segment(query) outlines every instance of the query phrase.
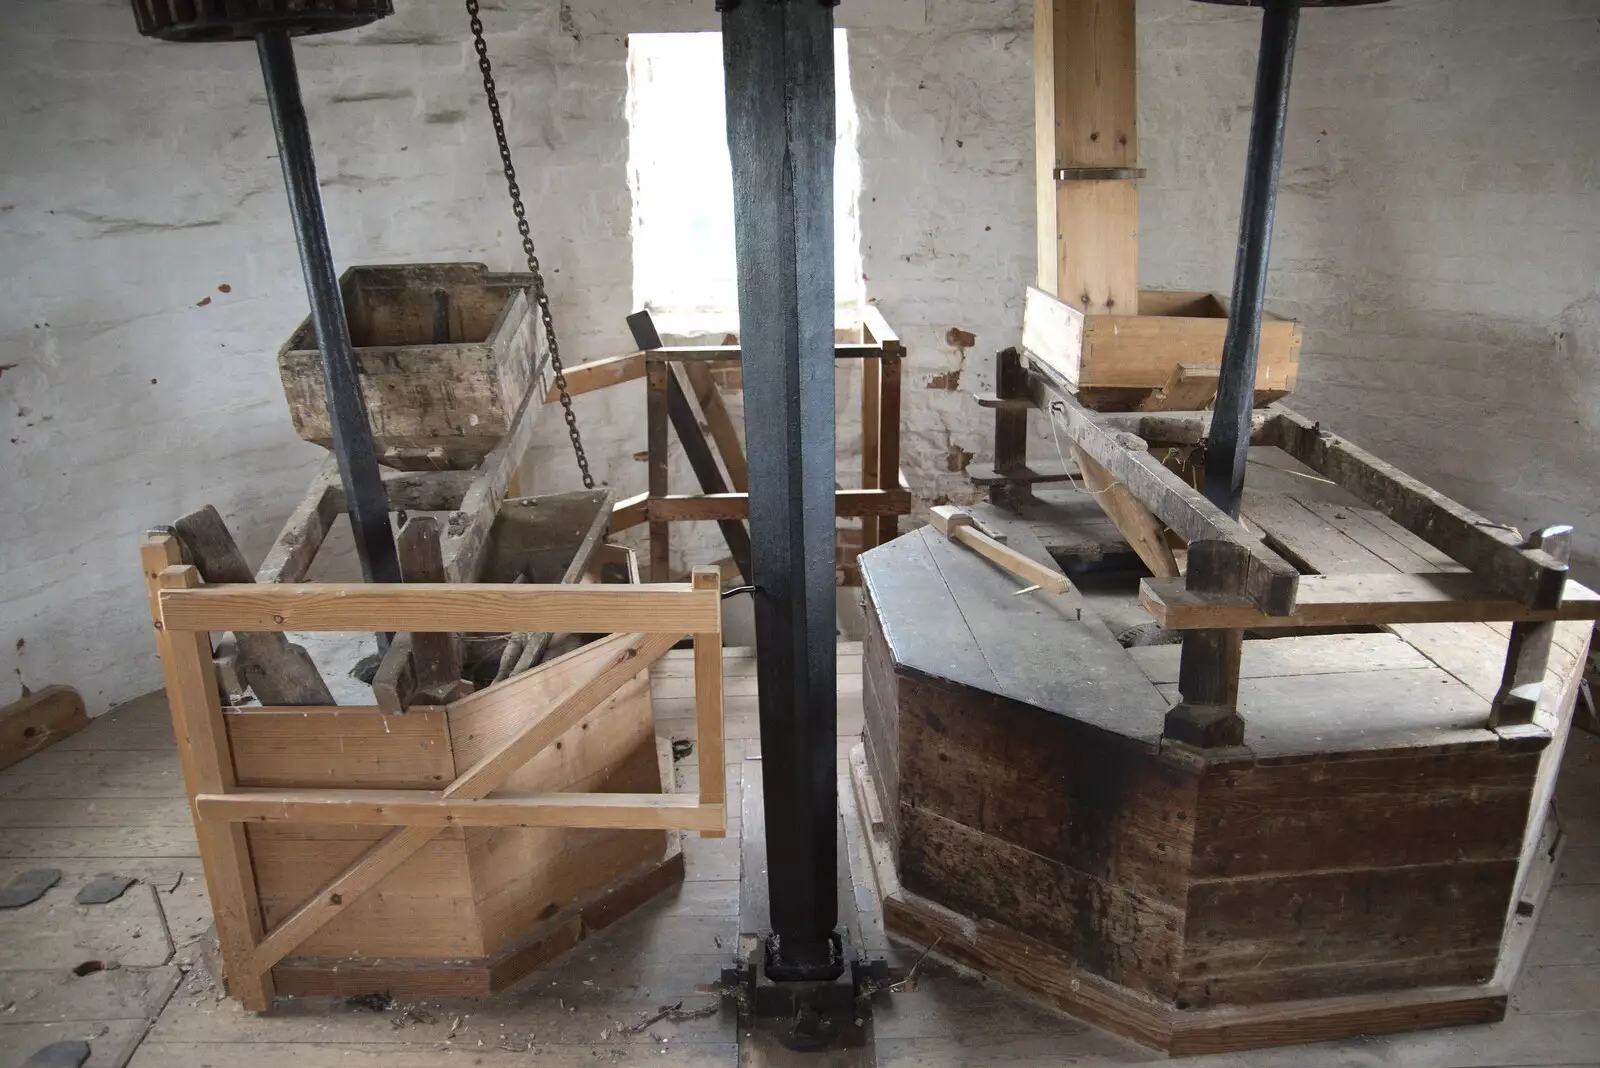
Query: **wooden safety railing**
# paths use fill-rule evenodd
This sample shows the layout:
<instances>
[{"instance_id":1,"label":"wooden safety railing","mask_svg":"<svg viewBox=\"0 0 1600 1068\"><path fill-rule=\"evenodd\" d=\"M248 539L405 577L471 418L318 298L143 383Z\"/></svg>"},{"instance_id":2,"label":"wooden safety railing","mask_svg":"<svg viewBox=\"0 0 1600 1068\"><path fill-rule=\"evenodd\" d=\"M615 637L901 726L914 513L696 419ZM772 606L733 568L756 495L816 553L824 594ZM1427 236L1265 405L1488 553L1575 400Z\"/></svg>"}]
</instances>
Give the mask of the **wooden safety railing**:
<instances>
[{"instance_id":1,"label":"wooden safety railing","mask_svg":"<svg viewBox=\"0 0 1600 1068\"><path fill-rule=\"evenodd\" d=\"M1026 459L1026 412L1039 409L1070 447L1087 485L1155 575L1141 583L1141 601L1161 625L1184 632L1179 681L1181 702L1166 715L1165 737L1207 748L1242 744L1243 724L1237 706L1243 631L1250 628L1298 628L1479 621L1513 623L1502 685L1491 706L1490 727L1503 728L1532 723L1557 621L1600 619L1600 595L1567 577L1571 527L1549 527L1527 538L1474 512L1281 404L1253 413L1251 444L1277 447L1417 536L1464 570L1422 574L1302 575L1252 531L1222 511L1153 454L1148 446L1190 444L1205 440L1210 412L1099 413L1085 408L1060 367L1077 353L1082 341L1056 300L1030 292L1022 349L1000 353L997 394L986 400L996 411L996 462L991 491L1001 503L1033 481L1054 480L1056 472L1035 473ZM1162 555L1168 529L1188 546L1186 575Z\"/></svg>"},{"instance_id":2,"label":"wooden safety railing","mask_svg":"<svg viewBox=\"0 0 1600 1068\"><path fill-rule=\"evenodd\" d=\"M446 826L497 826L680 830L720 838L726 828L720 575L714 568L696 569L690 583L643 585L356 584L204 585L194 567L183 563L178 538L158 531L145 538L142 559L170 709L231 993L249 1009L265 1009L273 997L271 968L430 842ZM612 633L622 641L596 674L572 687L441 790L241 789L213 670L210 631L289 631L463 631ZM687 635L693 639L697 743L702 772L697 796L612 793L498 794L511 775L570 730ZM244 825L251 822L379 825L395 828L271 930L265 930Z\"/></svg>"}]
</instances>

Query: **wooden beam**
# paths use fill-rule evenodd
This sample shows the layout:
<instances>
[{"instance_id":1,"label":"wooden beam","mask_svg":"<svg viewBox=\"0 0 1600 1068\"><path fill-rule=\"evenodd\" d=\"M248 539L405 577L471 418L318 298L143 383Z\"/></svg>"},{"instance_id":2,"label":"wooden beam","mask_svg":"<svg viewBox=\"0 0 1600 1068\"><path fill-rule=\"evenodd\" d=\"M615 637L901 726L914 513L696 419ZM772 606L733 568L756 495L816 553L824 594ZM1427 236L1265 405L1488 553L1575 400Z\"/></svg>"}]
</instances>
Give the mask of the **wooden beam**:
<instances>
[{"instance_id":1,"label":"wooden beam","mask_svg":"<svg viewBox=\"0 0 1600 1068\"><path fill-rule=\"evenodd\" d=\"M227 793L236 787L235 770L206 634L176 632L162 624L159 601L164 594L190 592L201 581L195 567L182 565L178 539L173 535L148 535L141 549L163 677L187 793L191 801L201 793ZM263 918L243 826L198 822L196 829L206 887L224 959L226 990L251 1011L265 1011L273 1001L274 989L269 967L254 966L251 952L263 933Z\"/></svg>"},{"instance_id":2,"label":"wooden beam","mask_svg":"<svg viewBox=\"0 0 1600 1068\"><path fill-rule=\"evenodd\" d=\"M931 523L936 530L950 539L971 549L1023 581L1057 595L1071 591L1072 585L1062 573L1028 557L977 529L971 515L954 506L942 505L933 507L930 512Z\"/></svg>"},{"instance_id":3,"label":"wooden beam","mask_svg":"<svg viewBox=\"0 0 1600 1068\"><path fill-rule=\"evenodd\" d=\"M647 493L652 503L670 493L669 462L669 395L670 367L664 363L651 363L648 368L646 409L647 427ZM651 516L649 530L650 566L649 574L652 582L664 582L670 578L670 527L663 521Z\"/></svg>"},{"instance_id":4,"label":"wooden beam","mask_svg":"<svg viewBox=\"0 0 1600 1068\"><path fill-rule=\"evenodd\" d=\"M672 495L649 500L648 513L652 522L708 521L746 518L748 514L748 495L741 493L725 493L712 495ZM837 490L835 494L835 515L842 518L870 516L897 516L911 513L912 503L909 490L901 488L889 490Z\"/></svg>"},{"instance_id":5,"label":"wooden beam","mask_svg":"<svg viewBox=\"0 0 1600 1068\"><path fill-rule=\"evenodd\" d=\"M529 447L542 405L535 402L535 391L530 389L512 421L512 429L483 460L458 510L450 515L440 539L446 577L450 582L465 583L476 581L481 572L490 534L501 503L507 496L521 462Z\"/></svg>"},{"instance_id":6,"label":"wooden beam","mask_svg":"<svg viewBox=\"0 0 1600 1068\"><path fill-rule=\"evenodd\" d=\"M262 584L302 582L333 524L344 511L342 486L336 460L330 455L311 481L304 496L291 514L256 572L256 582Z\"/></svg>"},{"instance_id":7,"label":"wooden beam","mask_svg":"<svg viewBox=\"0 0 1600 1068\"><path fill-rule=\"evenodd\" d=\"M728 475L728 483L735 492L748 492L748 470L743 448L737 429L709 366L697 362L684 365L683 369L716 446L717 452Z\"/></svg>"},{"instance_id":8,"label":"wooden beam","mask_svg":"<svg viewBox=\"0 0 1600 1068\"><path fill-rule=\"evenodd\" d=\"M385 585L350 583L345 584L245 585L160 590L160 621L167 631L275 630L340 631L388 630L395 631L504 632L531 631L606 633L621 631L670 632L681 635L720 629L720 597L681 584L611 585L501 584L478 583Z\"/></svg>"},{"instance_id":9,"label":"wooden beam","mask_svg":"<svg viewBox=\"0 0 1600 1068\"><path fill-rule=\"evenodd\" d=\"M433 631L413 631L410 642L417 689L425 702L436 703L450 700L462 680L463 665L460 648L455 633ZM403 581L408 584L445 582L445 574L438 522L431 516L409 517L401 528L397 542Z\"/></svg>"},{"instance_id":10,"label":"wooden beam","mask_svg":"<svg viewBox=\"0 0 1600 1068\"><path fill-rule=\"evenodd\" d=\"M1264 611L1274 616L1287 616L1294 608L1299 572L1144 449L1141 441L1136 449L1129 447L1133 442L1106 429L1045 371L1035 371L1030 380L1036 405L1047 410L1058 426L1152 513L1186 542L1226 541L1248 557L1245 583L1249 598Z\"/></svg>"},{"instance_id":11,"label":"wooden beam","mask_svg":"<svg viewBox=\"0 0 1600 1068\"><path fill-rule=\"evenodd\" d=\"M575 396L625 382L641 379L646 375L646 355L642 350L597 360L565 368L565 374L569 395ZM546 404L559 401L560 394L552 379L547 389L544 399Z\"/></svg>"},{"instance_id":12,"label":"wooden beam","mask_svg":"<svg viewBox=\"0 0 1600 1068\"><path fill-rule=\"evenodd\" d=\"M876 523L876 531L870 540L875 545L884 544L898 535L898 515L909 514L911 507L910 495L900 470L901 452L901 423L903 372L905 348L890 332L879 315L873 329L882 346L883 355L880 361L879 402L879 450L877 488L881 490L904 490L904 499L892 508L872 514L865 513L867 524Z\"/></svg>"},{"instance_id":13,"label":"wooden beam","mask_svg":"<svg viewBox=\"0 0 1600 1068\"><path fill-rule=\"evenodd\" d=\"M699 803L708 806L725 805L723 671L722 635L720 631L694 634L694 691L697 759L699 771ZM711 568L695 571L693 581L695 588L720 593L720 574ZM719 824L711 828L700 828L708 831L707 837L722 837L723 827Z\"/></svg>"},{"instance_id":14,"label":"wooden beam","mask_svg":"<svg viewBox=\"0 0 1600 1068\"><path fill-rule=\"evenodd\" d=\"M1384 461L1326 430L1298 413L1280 406L1274 421L1274 443L1295 458L1368 503L1471 570L1507 598L1533 608L1552 608L1561 603L1568 566L1544 549L1526 547L1516 531L1486 519Z\"/></svg>"},{"instance_id":15,"label":"wooden beam","mask_svg":"<svg viewBox=\"0 0 1600 1068\"><path fill-rule=\"evenodd\" d=\"M728 493L728 487L700 424L692 409L676 368L668 367L668 412L680 443L704 494L713 495ZM730 554L743 580L749 582L752 576L750 536L742 520L721 519L718 524Z\"/></svg>"},{"instance_id":16,"label":"wooden beam","mask_svg":"<svg viewBox=\"0 0 1600 1068\"><path fill-rule=\"evenodd\" d=\"M1214 398L1220 381L1220 367L1179 364L1169 375L1167 382L1139 405L1140 411L1160 411L1164 410L1195 411L1205 408Z\"/></svg>"},{"instance_id":17,"label":"wooden beam","mask_svg":"<svg viewBox=\"0 0 1600 1068\"><path fill-rule=\"evenodd\" d=\"M1181 574L1167 540L1166 531L1154 514L1105 468L1086 453L1080 444L1074 443L1071 450L1086 487L1103 512L1111 519L1152 574L1161 577L1173 577Z\"/></svg>"},{"instance_id":18,"label":"wooden beam","mask_svg":"<svg viewBox=\"0 0 1600 1068\"><path fill-rule=\"evenodd\" d=\"M696 361L738 361L742 359L741 347L737 344L712 346L655 346L646 351L647 361L653 363L684 363ZM862 359L882 356L883 350L879 344L859 343L845 343L835 345L835 359Z\"/></svg>"},{"instance_id":19,"label":"wooden beam","mask_svg":"<svg viewBox=\"0 0 1600 1068\"><path fill-rule=\"evenodd\" d=\"M1303 575L1293 612L1287 616L1269 615L1247 599L1223 594L1209 594L1187 590L1180 578L1146 579L1141 583L1140 600L1156 620L1167 628L1183 630L1203 629L1342 626L1405 623L1439 623L1600 619L1600 595L1576 582L1568 581L1562 602L1552 609L1535 609L1505 598L1479 577L1468 572Z\"/></svg>"},{"instance_id":20,"label":"wooden beam","mask_svg":"<svg viewBox=\"0 0 1600 1068\"><path fill-rule=\"evenodd\" d=\"M199 795L194 803L203 818L232 822L290 822L301 824L419 827L535 827L718 831L726 824L722 804L705 805L692 795L612 793L557 793L500 795L478 800L447 799L437 792L408 790L291 790L247 789L232 793Z\"/></svg>"},{"instance_id":21,"label":"wooden beam","mask_svg":"<svg viewBox=\"0 0 1600 1068\"><path fill-rule=\"evenodd\" d=\"M578 722L625 683L675 644L677 635L636 636L598 675L573 687L556 705L524 726L522 730L460 775L440 796L447 800L478 800L497 790L514 771ZM255 967L265 972L311 935L332 920L433 839L439 829L434 826L408 826L390 833L321 889L259 942L251 959ZM243 832L240 824L226 824L230 827Z\"/></svg>"},{"instance_id":22,"label":"wooden beam","mask_svg":"<svg viewBox=\"0 0 1600 1068\"><path fill-rule=\"evenodd\" d=\"M1095 418L1104 429L1115 433L1122 432L1131 433L1154 446L1185 445L1199 444L1207 439L1213 413L1205 412L1096 413ZM1278 408L1255 409L1252 414L1252 445L1274 445L1276 430L1270 425L1276 417Z\"/></svg>"},{"instance_id":23,"label":"wooden beam","mask_svg":"<svg viewBox=\"0 0 1600 1068\"><path fill-rule=\"evenodd\" d=\"M648 515L649 492L645 492L626 498L618 500L614 503L607 529L608 534L614 534L646 522Z\"/></svg>"},{"instance_id":24,"label":"wooden beam","mask_svg":"<svg viewBox=\"0 0 1600 1068\"><path fill-rule=\"evenodd\" d=\"M1040 287L1088 313L1138 314L1137 186L1133 180L1057 180L1057 173L1116 168L1118 173L1138 173L1135 0L1036 0L1034 18L1037 224Z\"/></svg>"}]
</instances>

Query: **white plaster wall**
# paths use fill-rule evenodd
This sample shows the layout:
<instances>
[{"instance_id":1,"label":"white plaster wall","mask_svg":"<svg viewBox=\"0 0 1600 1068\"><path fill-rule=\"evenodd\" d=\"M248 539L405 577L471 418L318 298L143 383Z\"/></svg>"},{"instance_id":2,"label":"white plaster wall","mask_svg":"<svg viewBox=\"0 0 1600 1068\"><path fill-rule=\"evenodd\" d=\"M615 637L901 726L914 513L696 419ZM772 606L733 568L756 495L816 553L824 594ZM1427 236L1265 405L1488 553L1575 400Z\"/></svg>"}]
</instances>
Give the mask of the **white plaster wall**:
<instances>
[{"instance_id":1,"label":"white plaster wall","mask_svg":"<svg viewBox=\"0 0 1600 1068\"><path fill-rule=\"evenodd\" d=\"M9 4L0 25L0 82L6 150L0 164L0 420L0 673L34 687L60 681L80 687L94 711L159 685L137 565L137 533L210 501L224 511L253 559L263 553L322 454L292 437L272 355L306 307L254 54L250 46L167 46L137 38L124 0ZM1592 120L1600 88L1600 1L1397 0L1385 7L1305 14L1270 291L1273 307L1306 322L1300 405L1464 500L1510 522L1577 521L1579 559L1592 570L1599 545L1592 492L1600 350L1600 137ZM863 248L867 290L907 341L905 469L924 500L963 495L965 453L985 454L990 422L966 397L992 385L992 352L1018 338L1021 286L1033 276L1031 6L1026 0L845 0L864 169ZM357 33L301 42L299 53L337 261L347 263L466 258L513 270L517 250L459 6L398 0L399 15ZM631 280L624 104L626 32L715 28L710 0L509 0L484 7L508 118L568 357L578 362L626 349ZM1258 25L1252 13L1179 0L1140 0L1144 279L1156 287L1227 289ZM596 474L626 494L644 488L641 391L621 389L577 400ZM534 490L577 484L558 419L548 419L536 451Z\"/></svg>"}]
</instances>

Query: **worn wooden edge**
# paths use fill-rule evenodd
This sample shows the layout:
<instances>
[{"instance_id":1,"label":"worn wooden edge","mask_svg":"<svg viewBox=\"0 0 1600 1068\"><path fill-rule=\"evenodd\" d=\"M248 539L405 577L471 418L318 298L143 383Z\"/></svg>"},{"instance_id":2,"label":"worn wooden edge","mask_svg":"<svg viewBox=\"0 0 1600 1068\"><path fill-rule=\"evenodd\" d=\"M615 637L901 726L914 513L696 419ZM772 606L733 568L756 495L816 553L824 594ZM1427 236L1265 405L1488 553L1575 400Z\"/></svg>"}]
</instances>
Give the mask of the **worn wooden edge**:
<instances>
[{"instance_id":1,"label":"worn wooden edge","mask_svg":"<svg viewBox=\"0 0 1600 1068\"><path fill-rule=\"evenodd\" d=\"M615 534L642 524L648 520L648 504L650 497L648 491L615 501L607 526L608 534Z\"/></svg>"},{"instance_id":2,"label":"worn wooden edge","mask_svg":"<svg viewBox=\"0 0 1600 1068\"><path fill-rule=\"evenodd\" d=\"M970 917L901 887L884 827L872 825L867 798L876 794L865 759L855 760L853 749L849 770L840 774L839 790L854 790L856 811L869 867L882 903L885 931L890 937L935 957L972 969L1056 1010L1174 1056L1233 1052L1372 1035L1495 1022L1505 1017L1509 999L1505 988L1495 984L1426 988L1246 1006L1181 1011L1079 968L1066 954L995 921Z\"/></svg>"},{"instance_id":3,"label":"worn wooden edge","mask_svg":"<svg viewBox=\"0 0 1600 1068\"><path fill-rule=\"evenodd\" d=\"M84 702L76 690L62 685L52 685L28 694L16 701L0 707L0 769L7 768L73 734L87 726L89 722Z\"/></svg>"},{"instance_id":4,"label":"worn wooden edge","mask_svg":"<svg viewBox=\"0 0 1600 1068\"><path fill-rule=\"evenodd\" d=\"M740 344L709 346L662 346L645 350L646 363L678 363L698 361L740 361L742 357ZM857 359L881 357L885 354L883 345L866 343L835 344L835 359Z\"/></svg>"},{"instance_id":5,"label":"worn wooden edge","mask_svg":"<svg viewBox=\"0 0 1600 1068\"><path fill-rule=\"evenodd\" d=\"M1551 608L1560 602L1568 565L1541 549L1527 547L1517 531L1491 521L1287 407L1278 406L1272 443L1317 473L1328 478L1485 579L1507 597L1536 608Z\"/></svg>"},{"instance_id":6,"label":"worn wooden edge","mask_svg":"<svg viewBox=\"0 0 1600 1068\"><path fill-rule=\"evenodd\" d=\"M401 790L321 790L242 788L224 794L198 794L193 802L201 818L234 822L284 822L331 825L599 828L617 830L721 831L726 824L722 803L703 803L693 795L617 793L506 793L479 799L450 799L435 791Z\"/></svg>"},{"instance_id":7,"label":"worn wooden edge","mask_svg":"<svg viewBox=\"0 0 1600 1068\"><path fill-rule=\"evenodd\" d=\"M1600 594L1574 581L1568 581L1561 604L1550 610L1532 609L1519 602L1500 597L1487 581L1470 572L1380 573L1361 575L1307 575L1300 578L1295 608L1288 616L1269 615L1249 600L1234 595L1193 591L1179 578L1145 578L1140 583L1140 602L1163 627L1176 630L1243 629L1267 627L1295 628L1360 625L1600 619Z\"/></svg>"},{"instance_id":8,"label":"worn wooden edge","mask_svg":"<svg viewBox=\"0 0 1600 1068\"><path fill-rule=\"evenodd\" d=\"M646 510L649 522L712 521L748 519L749 499L746 493L722 493L718 494L667 495L648 498ZM841 518L856 518L868 516L907 515L912 511L912 501L909 489L901 487L894 489L844 489L835 491L835 515Z\"/></svg>"},{"instance_id":9,"label":"worn wooden edge","mask_svg":"<svg viewBox=\"0 0 1600 1068\"><path fill-rule=\"evenodd\" d=\"M720 599L716 590L697 590L688 584L597 585L453 583L379 584L341 583L336 584L224 585L187 589L161 589L159 598L160 622L167 631L354 631L377 630L441 632L541 631L587 633L631 631L667 633L721 632Z\"/></svg>"},{"instance_id":10,"label":"worn wooden edge","mask_svg":"<svg viewBox=\"0 0 1600 1068\"><path fill-rule=\"evenodd\" d=\"M626 382L642 379L646 372L645 352L640 350L565 368L564 375L569 396L575 396ZM552 379L545 393L544 403L549 404L560 400L561 391Z\"/></svg>"},{"instance_id":11,"label":"worn wooden edge","mask_svg":"<svg viewBox=\"0 0 1600 1068\"><path fill-rule=\"evenodd\" d=\"M684 881L685 869L680 840L670 833L661 860L640 867L611 886L569 906L543 922L511 946L494 955L476 958L286 958L271 969L279 993L288 995L351 997L380 992L403 998L485 996L498 993Z\"/></svg>"}]
</instances>

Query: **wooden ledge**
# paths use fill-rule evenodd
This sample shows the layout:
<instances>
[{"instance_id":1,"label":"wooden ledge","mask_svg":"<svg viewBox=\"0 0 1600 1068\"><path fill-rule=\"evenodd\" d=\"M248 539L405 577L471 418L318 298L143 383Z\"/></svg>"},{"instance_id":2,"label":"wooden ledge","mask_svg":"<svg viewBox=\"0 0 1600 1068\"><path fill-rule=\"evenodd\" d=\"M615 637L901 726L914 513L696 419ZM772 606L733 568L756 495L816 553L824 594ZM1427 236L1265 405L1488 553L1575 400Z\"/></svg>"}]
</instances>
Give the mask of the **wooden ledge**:
<instances>
[{"instance_id":1,"label":"wooden ledge","mask_svg":"<svg viewBox=\"0 0 1600 1068\"><path fill-rule=\"evenodd\" d=\"M1439 623L1600 619L1600 595L1569 579L1560 606L1551 610L1537 610L1496 594L1490 584L1470 572L1412 573L1301 576L1294 610L1289 616L1269 616L1248 599L1189 591L1181 578L1146 579L1141 582L1140 601L1163 627L1180 630L1314 627L1400 623Z\"/></svg>"},{"instance_id":2,"label":"wooden ledge","mask_svg":"<svg viewBox=\"0 0 1600 1068\"><path fill-rule=\"evenodd\" d=\"M246 789L227 794L199 794L194 801L200 818L236 822L286 822L309 824L396 826L570 827L655 830L720 831L725 827L723 804L702 804L695 795L618 793L552 793L494 796L479 800L447 799L439 792L410 790L298 790Z\"/></svg>"}]
</instances>

